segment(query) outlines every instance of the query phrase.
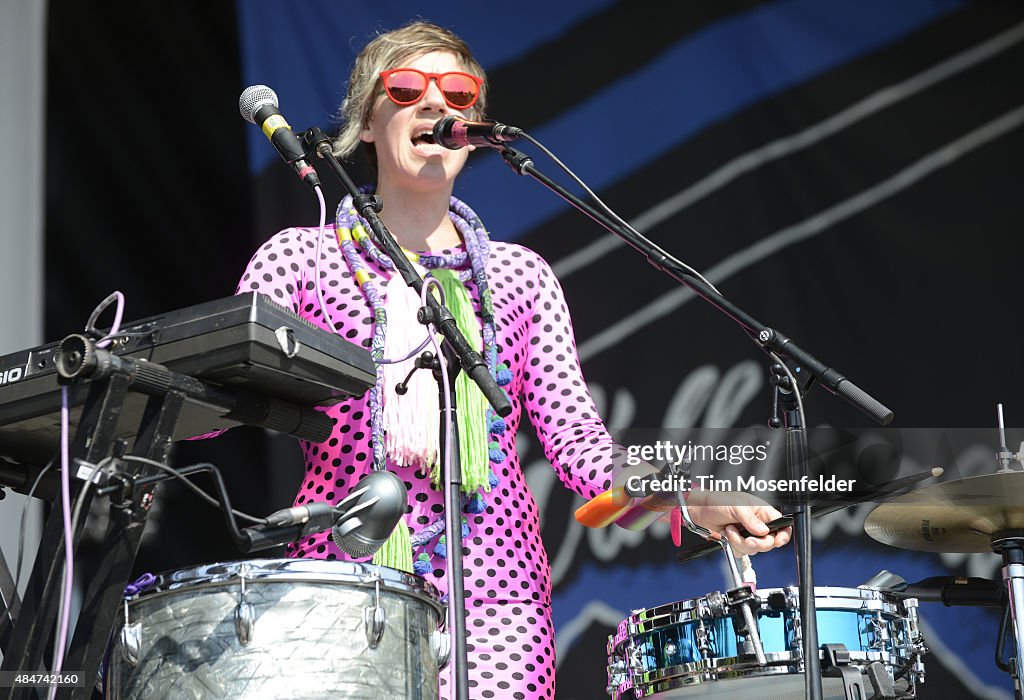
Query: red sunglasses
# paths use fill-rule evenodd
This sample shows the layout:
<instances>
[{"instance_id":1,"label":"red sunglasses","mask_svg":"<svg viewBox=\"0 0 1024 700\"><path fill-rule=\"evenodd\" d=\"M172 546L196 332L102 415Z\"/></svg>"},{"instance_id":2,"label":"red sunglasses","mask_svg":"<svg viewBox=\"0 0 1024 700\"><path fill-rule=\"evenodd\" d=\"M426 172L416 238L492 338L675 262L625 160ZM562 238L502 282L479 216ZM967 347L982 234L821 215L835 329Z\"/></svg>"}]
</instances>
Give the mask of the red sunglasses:
<instances>
[{"instance_id":1,"label":"red sunglasses","mask_svg":"<svg viewBox=\"0 0 1024 700\"><path fill-rule=\"evenodd\" d=\"M381 72L380 76L386 93L390 100L401 107L414 104L421 100L428 88L430 79L435 81L447 105L455 109L463 110L473 106L478 100L483 80L476 76L463 72L427 73L412 68L399 68Z\"/></svg>"}]
</instances>

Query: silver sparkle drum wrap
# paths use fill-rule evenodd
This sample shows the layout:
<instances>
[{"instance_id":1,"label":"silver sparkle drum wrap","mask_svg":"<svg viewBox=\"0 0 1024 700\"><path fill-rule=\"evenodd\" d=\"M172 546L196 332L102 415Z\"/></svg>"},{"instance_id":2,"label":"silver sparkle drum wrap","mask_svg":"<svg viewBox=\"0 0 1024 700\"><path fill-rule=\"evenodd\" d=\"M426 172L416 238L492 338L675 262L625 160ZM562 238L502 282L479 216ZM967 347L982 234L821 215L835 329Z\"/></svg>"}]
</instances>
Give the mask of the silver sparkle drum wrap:
<instances>
[{"instance_id":1,"label":"silver sparkle drum wrap","mask_svg":"<svg viewBox=\"0 0 1024 700\"><path fill-rule=\"evenodd\" d=\"M438 634L444 616L435 588L417 577L374 565L316 560L290 559L225 563L166 573L159 576L155 587L127 601L127 620L116 626L107 681L108 698L327 698L379 700L394 698L437 700L439 679Z\"/></svg>"}]
</instances>

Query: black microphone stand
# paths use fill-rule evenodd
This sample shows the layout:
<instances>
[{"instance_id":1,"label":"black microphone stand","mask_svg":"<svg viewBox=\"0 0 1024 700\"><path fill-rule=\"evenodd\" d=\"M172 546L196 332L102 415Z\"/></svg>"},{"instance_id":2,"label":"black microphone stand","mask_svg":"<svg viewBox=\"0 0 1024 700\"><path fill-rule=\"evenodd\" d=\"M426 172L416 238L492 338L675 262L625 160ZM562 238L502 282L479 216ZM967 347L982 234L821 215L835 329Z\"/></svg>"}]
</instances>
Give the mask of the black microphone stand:
<instances>
[{"instance_id":1,"label":"black microphone stand","mask_svg":"<svg viewBox=\"0 0 1024 700\"><path fill-rule=\"evenodd\" d=\"M444 482L451 508L446 508L445 514L447 550L451 569L448 604L452 619L453 657L456 661L456 673L454 695L458 700L468 700L468 648L465 613L465 599L463 565L461 509L462 492L460 443L457 422L456 395L455 380L461 368L449 345L442 345L448 376L448 393L446 397L442 366L437 357L433 359L432 372L438 387L440 412L439 453L438 458L443 466ZM446 428L446 423L451 425L450 436Z\"/></svg>"},{"instance_id":2,"label":"black microphone stand","mask_svg":"<svg viewBox=\"0 0 1024 700\"><path fill-rule=\"evenodd\" d=\"M413 375L419 369L430 369L437 385L439 404L439 449L438 458L441 464L446 498L445 518L446 548L451 570L451 579L449 583L448 608L451 613L452 656L456 672L454 695L458 700L468 700L468 646L465 622L465 603L461 525L461 456L458 430L455 382L461 368L449 345L445 344L440 347L445 359L445 370L437 357L430 351L423 351L401 384L400 393L404 394ZM422 313L420 319L424 325L431 324L430 313ZM447 394L445 390L445 371L447 371ZM450 424L452 428L450 434L446 427ZM459 537L453 537L452 533L459 533Z\"/></svg>"},{"instance_id":3,"label":"black microphone stand","mask_svg":"<svg viewBox=\"0 0 1024 700\"><path fill-rule=\"evenodd\" d=\"M808 699L821 698L823 693L821 686L822 671L820 660L816 651L819 647L812 560L811 508L806 493L795 492L790 503L793 519L794 545L799 583L798 598L801 626L801 643L805 665L805 694ZM809 473L807 460L808 444L804 414L799 387L784 364L779 362L771 367L771 380L778 405L782 412L785 431L785 449L787 469L787 478L798 480ZM769 424L773 427L777 427L778 416L773 415Z\"/></svg>"},{"instance_id":4,"label":"black microphone stand","mask_svg":"<svg viewBox=\"0 0 1024 700\"><path fill-rule=\"evenodd\" d=\"M769 355L787 358L831 392L842 397L883 425L890 423L894 413L835 370L821 362L778 331L762 324L726 299L691 270L645 237L574 195L535 168L531 157L507 146L495 144L505 162L518 174L531 177L645 256L650 264L676 281L687 286L703 299L738 323L749 336ZM810 507L805 503L798 505L793 517L795 546L797 550L806 697L810 700L822 700L821 664L817 649L817 634L813 576L811 561ZM808 476L806 439L798 393L800 388L794 385L783 403L787 424L787 465L790 478Z\"/></svg>"},{"instance_id":5,"label":"black microphone stand","mask_svg":"<svg viewBox=\"0 0 1024 700\"><path fill-rule=\"evenodd\" d=\"M428 293L425 308L421 309L420 320L425 323L432 323L444 337L442 348L451 369L451 397L445 397L439 369L434 372L438 380L442 411L442 436L445 400L449 398L454 423L455 399L454 377L459 370L464 371L476 383L497 415L507 417L513 409L507 395L491 375L481 354L472 347L459 329L451 312ZM451 473L446 475L444 488L452 490L452 509L446 509L446 530L451 556L452 577L449 581L449 607L453 624L453 650L458 672L454 692L457 700L468 700L468 675L461 537L461 487L458 464L457 428L452 445L440 445L442 459L446 448L453 451ZM333 154L329 139L318 127L305 131L302 138L308 148L326 161L353 199L354 207L369 225L375 239L382 247L408 285L422 298L423 280L379 217L382 202L378 196L362 193Z\"/></svg>"}]
</instances>

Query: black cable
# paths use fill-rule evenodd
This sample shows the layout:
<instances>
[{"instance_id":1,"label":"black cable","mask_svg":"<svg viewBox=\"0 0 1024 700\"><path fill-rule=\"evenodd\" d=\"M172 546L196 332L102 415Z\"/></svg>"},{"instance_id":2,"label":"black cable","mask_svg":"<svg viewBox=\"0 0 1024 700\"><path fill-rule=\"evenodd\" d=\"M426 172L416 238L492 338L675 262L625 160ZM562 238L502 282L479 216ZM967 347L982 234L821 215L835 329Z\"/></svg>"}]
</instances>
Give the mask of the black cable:
<instances>
[{"instance_id":1,"label":"black cable","mask_svg":"<svg viewBox=\"0 0 1024 700\"><path fill-rule=\"evenodd\" d=\"M606 215L622 226L636 235L642 235L606 204L588 187L584 181L580 178L550 150L537 140L523 131L521 136L540 150L572 179L577 185L581 187ZM697 270L673 257L672 261L696 277L719 295L721 292Z\"/></svg>"},{"instance_id":2,"label":"black cable","mask_svg":"<svg viewBox=\"0 0 1024 700\"><path fill-rule=\"evenodd\" d=\"M226 502L226 493L224 494L225 502L220 501L208 494L192 482L185 473L155 460L133 455L126 455L119 458L125 461L133 461L143 463L160 469L172 475L183 482L185 486L209 504L217 508L222 508L239 518L257 524L266 524L267 520L231 508L230 503ZM197 463L184 468L200 471L210 471L219 477L213 464L207 463Z\"/></svg>"},{"instance_id":3,"label":"black cable","mask_svg":"<svg viewBox=\"0 0 1024 700\"><path fill-rule=\"evenodd\" d=\"M995 662L998 668L1004 672L1013 675L1013 670L1009 662L1004 659L1003 654L1005 645L1010 614L1010 604L1003 605L1003 610L997 635L997 642L995 652Z\"/></svg>"},{"instance_id":4,"label":"black cable","mask_svg":"<svg viewBox=\"0 0 1024 700\"><path fill-rule=\"evenodd\" d=\"M56 453L39 473L34 481L27 494L25 503L23 505L20 520L18 544L17 563L14 577L17 590L20 584L20 575L23 559L27 525L27 514L35 491L47 471L52 467L53 463L56 458Z\"/></svg>"}]
</instances>

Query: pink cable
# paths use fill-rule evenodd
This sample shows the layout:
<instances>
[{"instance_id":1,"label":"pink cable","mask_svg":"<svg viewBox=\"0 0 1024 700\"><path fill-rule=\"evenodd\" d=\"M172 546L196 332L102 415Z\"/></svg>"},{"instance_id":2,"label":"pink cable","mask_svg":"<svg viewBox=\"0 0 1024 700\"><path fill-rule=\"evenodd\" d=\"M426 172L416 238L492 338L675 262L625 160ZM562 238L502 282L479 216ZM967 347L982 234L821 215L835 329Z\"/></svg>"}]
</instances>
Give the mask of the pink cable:
<instances>
[{"instance_id":1,"label":"pink cable","mask_svg":"<svg viewBox=\"0 0 1024 700\"><path fill-rule=\"evenodd\" d=\"M69 453L70 413L68 389L66 385L61 385L60 440L61 466L61 492L65 555L65 571L57 647L54 659L54 674L59 675L62 670L70 623L71 601L73 593L74 574L73 553L73 540L70 498L70 460ZM110 331L105 338L97 343L97 347L104 347L109 344L119 331L124 309L124 295L119 291L114 291L117 303L114 321ZM49 696L50 700L55 697L57 686L53 685L50 689Z\"/></svg>"},{"instance_id":2,"label":"pink cable","mask_svg":"<svg viewBox=\"0 0 1024 700\"><path fill-rule=\"evenodd\" d=\"M314 190L318 199L320 211L319 222L319 233L317 238L316 257L314 268L315 280L314 284L317 298L324 321L331 332L337 335L338 332L331 320L327 310L322 288L321 287L321 262L323 241L325 237L326 219L326 203L320 186L316 186Z\"/></svg>"},{"instance_id":3,"label":"pink cable","mask_svg":"<svg viewBox=\"0 0 1024 700\"><path fill-rule=\"evenodd\" d=\"M54 675L60 675L62 668L69 625L71 599L73 590L73 547L71 527L70 491L69 428L69 407L68 386L61 385L61 436L60 440L61 460L61 483L62 513L64 526L65 570L64 591L57 649L55 659ZM50 699L54 697L58 686L52 685L50 691Z\"/></svg>"},{"instance_id":4,"label":"pink cable","mask_svg":"<svg viewBox=\"0 0 1024 700\"><path fill-rule=\"evenodd\" d=\"M122 319L124 307L124 296L121 291L116 291L111 294L116 298L117 304L115 311L115 317L109 333L95 345L98 347L103 348L110 344L115 336L119 331Z\"/></svg>"}]
</instances>

